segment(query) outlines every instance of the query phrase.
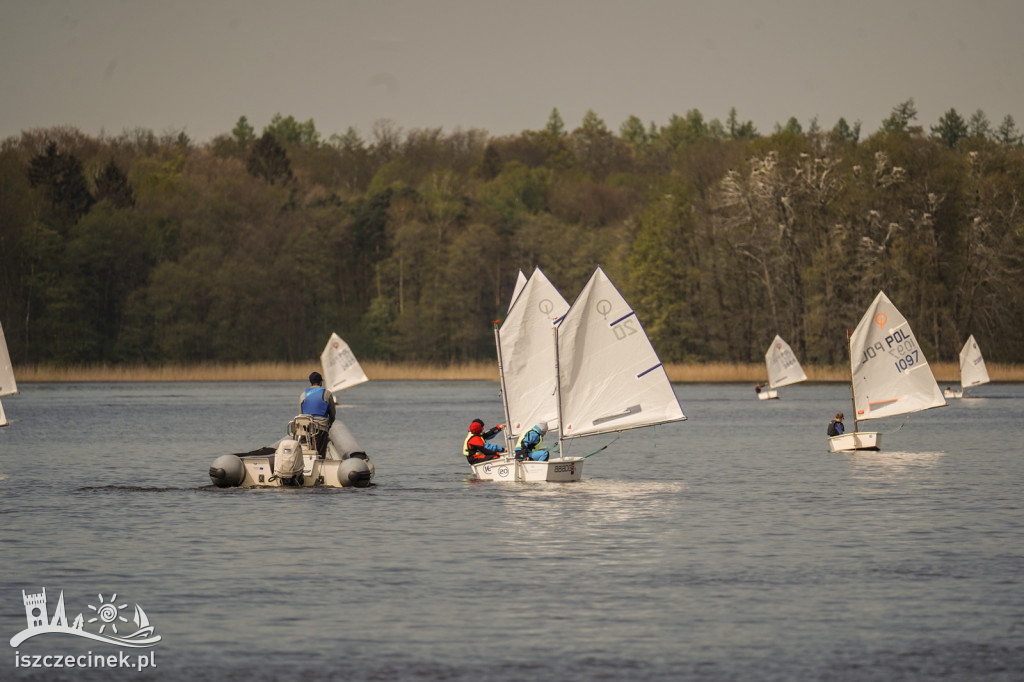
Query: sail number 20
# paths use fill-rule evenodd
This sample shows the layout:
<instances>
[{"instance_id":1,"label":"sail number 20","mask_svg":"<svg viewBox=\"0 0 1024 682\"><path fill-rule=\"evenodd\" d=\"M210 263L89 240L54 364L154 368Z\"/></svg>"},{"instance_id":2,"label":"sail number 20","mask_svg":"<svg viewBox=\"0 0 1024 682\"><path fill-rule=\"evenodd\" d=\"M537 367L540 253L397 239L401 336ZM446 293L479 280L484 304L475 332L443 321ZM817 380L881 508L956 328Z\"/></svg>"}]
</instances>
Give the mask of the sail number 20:
<instances>
[{"instance_id":1,"label":"sail number 20","mask_svg":"<svg viewBox=\"0 0 1024 682\"><path fill-rule=\"evenodd\" d=\"M617 340L623 340L627 337L637 333L638 330L635 327L635 318L628 318L611 327Z\"/></svg>"}]
</instances>

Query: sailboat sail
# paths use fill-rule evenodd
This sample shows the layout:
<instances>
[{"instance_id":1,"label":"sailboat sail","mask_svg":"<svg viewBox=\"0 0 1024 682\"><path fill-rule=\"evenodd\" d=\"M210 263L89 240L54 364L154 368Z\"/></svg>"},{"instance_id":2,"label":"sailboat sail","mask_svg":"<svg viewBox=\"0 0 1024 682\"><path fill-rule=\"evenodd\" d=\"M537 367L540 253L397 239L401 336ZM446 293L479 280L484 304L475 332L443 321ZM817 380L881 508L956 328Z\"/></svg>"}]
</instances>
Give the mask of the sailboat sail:
<instances>
[{"instance_id":1,"label":"sailboat sail","mask_svg":"<svg viewBox=\"0 0 1024 682\"><path fill-rule=\"evenodd\" d=\"M907 321L883 292L879 292L850 337L851 362L855 415L856 421L894 416L947 405L921 349Z\"/></svg>"},{"instance_id":2,"label":"sailboat sail","mask_svg":"<svg viewBox=\"0 0 1024 682\"><path fill-rule=\"evenodd\" d=\"M961 376L961 385L963 389L988 383L990 380L984 360L973 335L971 335L959 353Z\"/></svg>"},{"instance_id":3,"label":"sailboat sail","mask_svg":"<svg viewBox=\"0 0 1024 682\"><path fill-rule=\"evenodd\" d=\"M662 364L634 312L602 270L598 267L588 283L557 326L556 342L560 420L562 439L614 432L686 419Z\"/></svg>"},{"instance_id":4,"label":"sailboat sail","mask_svg":"<svg viewBox=\"0 0 1024 682\"><path fill-rule=\"evenodd\" d=\"M517 278L509 304L509 310L517 299L527 282L527 279L522 270L519 270Z\"/></svg>"},{"instance_id":5,"label":"sailboat sail","mask_svg":"<svg viewBox=\"0 0 1024 682\"><path fill-rule=\"evenodd\" d=\"M8 350L2 326L0 324L0 396L12 395L18 393L18 391ZM8 421L2 403L0 403L0 427L8 425Z\"/></svg>"},{"instance_id":6,"label":"sailboat sail","mask_svg":"<svg viewBox=\"0 0 1024 682\"><path fill-rule=\"evenodd\" d=\"M554 323L568 311L569 305L543 273L537 267L521 289L496 335L501 371L502 388L507 410L507 437L513 440L540 421L547 421L551 430L557 426L556 380L554 373L555 358L552 338Z\"/></svg>"},{"instance_id":7,"label":"sailboat sail","mask_svg":"<svg viewBox=\"0 0 1024 682\"><path fill-rule=\"evenodd\" d=\"M0 396L17 394L18 390L2 326L0 324Z\"/></svg>"},{"instance_id":8,"label":"sailboat sail","mask_svg":"<svg viewBox=\"0 0 1024 682\"><path fill-rule=\"evenodd\" d=\"M791 348L780 336L776 335L765 356L768 375L769 388L776 388L804 381L808 379Z\"/></svg>"},{"instance_id":9,"label":"sailboat sail","mask_svg":"<svg viewBox=\"0 0 1024 682\"><path fill-rule=\"evenodd\" d=\"M324 387L333 393L368 381L367 377L346 342L341 339L336 333L332 334L321 355L321 362L324 378Z\"/></svg>"}]
</instances>

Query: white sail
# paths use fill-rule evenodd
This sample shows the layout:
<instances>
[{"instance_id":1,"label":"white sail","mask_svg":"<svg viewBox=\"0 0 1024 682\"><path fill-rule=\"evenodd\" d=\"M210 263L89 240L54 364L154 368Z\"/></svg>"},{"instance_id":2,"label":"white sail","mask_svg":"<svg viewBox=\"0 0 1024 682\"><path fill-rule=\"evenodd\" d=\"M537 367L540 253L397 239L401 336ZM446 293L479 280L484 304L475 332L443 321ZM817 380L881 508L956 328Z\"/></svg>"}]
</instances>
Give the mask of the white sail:
<instances>
[{"instance_id":1,"label":"white sail","mask_svg":"<svg viewBox=\"0 0 1024 682\"><path fill-rule=\"evenodd\" d=\"M855 415L857 421L910 413L947 405L921 349L907 321L881 290L860 321L850 338L851 362Z\"/></svg>"},{"instance_id":2,"label":"white sail","mask_svg":"<svg viewBox=\"0 0 1024 682\"><path fill-rule=\"evenodd\" d=\"M507 436L511 441L540 421L547 421L551 430L557 429L557 416L555 364L553 332L555 322L568 311L569 305L540 269L536 268L521 290L496 334L503 393L506 402Z\"/></svg>"},{"instance_id":3,"label":"white sail","mask_svg":"<svg viewBox=\"0 0 1024 682\"><path fill-rule=\"evenodd\" d=\"M522 270L519 270L517 278L509 304L509 311L528 281Z\"/></svg>"},{"instance_id":4,"label":"white sail","mask_svg":"<svg viewBox=\"0 0 1024 682\"><path fill-rule=\"evenodd\" d=\"M18 393L17 387L2 326L0 324L0 396L11 395ZM2 403L0 403L0 427L5 426L9 424Z\"/></svg>"},{"instance_id":5,"label":"white sail","mask_svg":"<svg viewBox=\"0 0 1024 682\"><path fill-rule=\"evenodd\" d=\"M333 393L368 381L367 377L347 344L337 334L333 332L321 355L321 359L324 381L324 387Z\"/></svg>"},{"instance_id":6,"label":"white sail","mask_svg":"<svg viewBox=\"0 0 1024 682\"><path fill-rule=\"evenodd\" d=\"M598 268L565 316L557 325L557 347L559 408L562 439L613 432L686 419L662 364L634 312L602 270Z\"/></svg>"},{"instance_id":7,"label":"white sail","mask_svg":"<svg viewBox=\"0 0 1024 682\"><path fill-rule=\"evenodd\" d=\"M804 381L808 379L791 348L780 336L776 335L765 356L768 375L769 388L776 388Z\"/></svg>"},{"instance_id":8,"label":"white sail","mask_svg":"<svg viewBox=\"0 0 1024 682\"><path fill-rule=\"evenodd\" d=\"M2 326L0 324L0 396L17 394L18 390Z\"/></svg>"},{"instance_id":9,"label":"white sail","mask_svg":"<svg viewBox=\"0 0 1024 682\"><path fill-rule=\"evenodd\" d=\"M961 387L966 388L989 383L990 380L984 360L973 335L971 335L961 350L959 355L961 375Z\"/></svg>"}]
</instances>

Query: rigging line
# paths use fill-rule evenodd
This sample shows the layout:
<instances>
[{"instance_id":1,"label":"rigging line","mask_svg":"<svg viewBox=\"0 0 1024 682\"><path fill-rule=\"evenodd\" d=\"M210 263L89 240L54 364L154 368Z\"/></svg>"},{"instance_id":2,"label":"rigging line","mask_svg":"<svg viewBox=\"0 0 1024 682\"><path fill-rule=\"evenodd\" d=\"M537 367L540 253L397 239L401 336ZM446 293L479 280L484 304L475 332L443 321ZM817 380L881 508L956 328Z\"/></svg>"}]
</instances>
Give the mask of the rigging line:
<instances>
[{"instance_id":1,"label":"rigging line","mask_svg":"<svg viewBox=\"0 0 1024 682\"><path fill-rule=\"evenodd\" d=\"M912 414L908 413L905 417L902 423L893 431L890 433L896 433L904 427L909 420Z\"/></svg>"},{"instance_id":2,"label":"rigging line","mask_svg":"<svg viewBox=\"0 0 1024 682\"><path fill-rule=\"evenodd\" d=\"M607 444L597 450L586 455L582 458L588 458L601 452L606 449L620 438L622 436L618 436Z\"/></svg>"}]
</instances>

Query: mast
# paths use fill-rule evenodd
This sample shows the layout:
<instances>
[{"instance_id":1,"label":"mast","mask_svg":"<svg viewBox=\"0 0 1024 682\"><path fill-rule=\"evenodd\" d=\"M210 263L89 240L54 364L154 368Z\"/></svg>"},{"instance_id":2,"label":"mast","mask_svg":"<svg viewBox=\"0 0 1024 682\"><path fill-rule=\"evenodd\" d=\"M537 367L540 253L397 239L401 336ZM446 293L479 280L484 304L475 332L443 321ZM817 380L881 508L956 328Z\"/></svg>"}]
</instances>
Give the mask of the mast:
<instances>
[{"instance_id":1,"label":"mast","mask_svg":"<svg viewBox=\"0 0 1024 682\"><path fill-rule=\"evenodd\" d=\"M559 355L558 348L558 325L555 324L552 331L554 347L554 369L556 382L555 387L556 401L558 421L558 443L559 457L565 458L565 452L562 447L563 441L564 426L562 418L562 398L560 380Z\"/></svg>"},{"instance_id":2,"label":"mast","mask_svg":"<svg viewBox=\"0 0 1024 682\"><path fill-rule=\"evenodd\" d=\"M502 361L501 346L499 336L499 320L494 320L493 324L496 347L499 375L500 389L505 419L505 426L503 433L506 444L506 452L511 452L512 446L509 440L509 414L507 396Z\"/></svg>"},{"instance_id":3,"label":"mast","mask_svg":"<svg viewBox=\"0 0 1024 682\"><path fill-rule=\"evenodd\" d=\"M853 431L855 434L858 430L857 410L856 405L855 384L853 374L853 370L852 359L853 355L852 346L852 332L849 328L847 331L848 337L848 347L850 359L850 371L851 381L850 383L851 393L853 425Z\"/></svg>"}]
</instances>

